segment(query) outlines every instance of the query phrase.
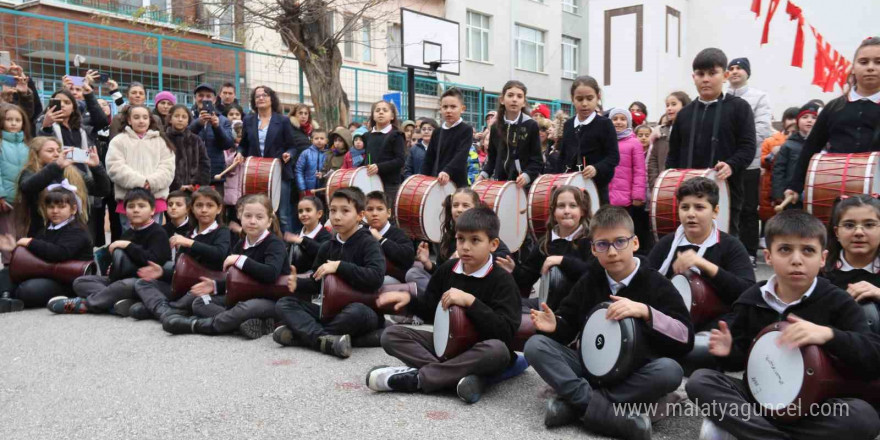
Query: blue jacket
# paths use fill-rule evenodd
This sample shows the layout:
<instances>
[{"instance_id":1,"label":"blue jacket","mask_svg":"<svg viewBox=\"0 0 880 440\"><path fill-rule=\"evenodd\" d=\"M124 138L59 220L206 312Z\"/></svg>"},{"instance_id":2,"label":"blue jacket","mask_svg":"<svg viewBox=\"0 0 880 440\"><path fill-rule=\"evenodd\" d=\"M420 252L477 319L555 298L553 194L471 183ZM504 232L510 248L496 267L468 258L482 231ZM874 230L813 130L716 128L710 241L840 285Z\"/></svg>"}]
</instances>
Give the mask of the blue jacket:
<instances>
[{"instance_id":1,"label":"blue jacket","mask_svg":"<svg viewBox=\"0 0 880 440\"><path fill-rule=\"evenodd\" d=\"M410 148L409 153L407 156L404 167L404 178L410 177L412 175L421 173L422 166L426 153L426 147L421 140Z\"/></svg>"},{"instance_id":2,"label":"blue jacket","mask_svg":"<svg viewBox=\"0 0 880 440\"><path fill-rule=\"evenodd\" d=\"M239 150L243 156L251 156L282 159L283 153L289 153L291 157L287 163L282 163L282 179L287 182L294 178L293 166L297 159L297 152L294 141L294 129L288 118L278 113L273 113L269 123L265 141L264 152L260 153L259 130L259 116L255 113L250 113L244 117L242 129L242 136L239 146Z\"/></svg>"},{"instance_id":3,"label":"blue jacket","mask_svg":"<svg viewBox=\"0 0 880 440\"><path fill-rule=\"evenodd\" d=\"M234 147L234 138L231 123L224 115L218 115L219 123L216 128L209 124L207 126L198 119L199 112L194 105L192 121L188 129L201 138L205 145L210 162L210 175L213 176L220 173L226 168L224 151Z\"/></svg>"},{"instance_id":4,"label":"blue jacket","mask_svg":"<svg viewBox=\"0 0 880 440\"><path fill-rule=\"evenodd\" d=\"M315 145L311 145L308 149L303 152L297 160L295 172L298 191L315 190L318 186L318 180L315 173L323 169L325 158L325 153L319 150Z\"/></svg>"},{"instance_id":5,"label":"blue jacket","mask_svg":"<svg viewBox=\"0 0 880 440\"><path fill-rule=\"evenodd\" d=\"M11 205L16 196L19 175L25 164L28 158L29 148L24 142L24 132L12 133L3 130L2 135L2 149L0 149L0 198L4 198Z\"/></svg>"}]
</instances>

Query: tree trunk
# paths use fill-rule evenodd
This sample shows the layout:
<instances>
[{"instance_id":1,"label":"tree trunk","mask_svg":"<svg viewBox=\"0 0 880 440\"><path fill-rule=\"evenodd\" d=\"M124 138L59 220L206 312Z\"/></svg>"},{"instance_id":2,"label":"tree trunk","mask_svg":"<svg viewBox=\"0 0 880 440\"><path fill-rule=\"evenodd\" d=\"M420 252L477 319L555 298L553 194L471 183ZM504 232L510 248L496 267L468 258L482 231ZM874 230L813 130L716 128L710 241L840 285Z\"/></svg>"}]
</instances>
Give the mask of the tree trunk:
<instances>
[{"instance_id":1,"label":"tree trunk","mask_svg":"<svg viewBox=\"0 0 880 440\"><path fill-rule=\"evenodd\" d=\"M347 126L349 118L349 102L340 80L341 56L336 61L332 55L311 61L301 61L300 66L303 70L308 83L312 102L316 111L313 116L323 128L331 131L338 126Z\"/></svg>"}]
</instances>

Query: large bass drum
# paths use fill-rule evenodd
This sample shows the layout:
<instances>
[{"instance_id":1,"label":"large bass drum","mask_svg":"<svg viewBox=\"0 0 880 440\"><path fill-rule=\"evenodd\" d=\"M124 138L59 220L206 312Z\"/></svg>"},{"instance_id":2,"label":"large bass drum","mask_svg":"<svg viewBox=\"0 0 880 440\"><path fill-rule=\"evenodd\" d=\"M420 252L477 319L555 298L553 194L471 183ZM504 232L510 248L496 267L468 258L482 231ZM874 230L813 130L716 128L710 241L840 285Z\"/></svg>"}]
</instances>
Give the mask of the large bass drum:
<instances>
[{"instance_id":1,"label":"large bass drum","mask_svg":"<svg viewBox=\"0 0 880 440\"><path fill-rule=\"evenodd\" d=\"M355 168L334 170L329 176L326 187L327 207L329 208L333 192L341 188L356 187L362 190L366 194L375 191L384 191L384 186L378 174L373 175L369 175L366 166Z\"/></svg>"},{"instance_id":2,"label":"large bass drum","mask_svg":"<svg viewBox=\"0 0 880 440\"><path fill-rule=\"evenodd\" d=\"M479 195L481 202L493 210L498 216L500 220L499 238L509 247L511 253L516 252L523 244L528 233L527 202L527 197L524 190L517 187L514 181L498 181L482 180L472 185L472 189Z\"/></svg>"},{"instance_id":3,"label":"large bass drum","mask_svg":"<svg viewBox=\"0 0 880 440\"><path fill-rule=\"evenodd\" d=\"M564 174L542 174L531 185L528 196L528 216L530 228L537 239L547 233L547 223L551 214L550 207L553 192L557 187L566 185L578 188L585 192L589 200L591 214L595 214L600 206L598 191L592 179L584 179L581 173L568 173Z\"/></svg>"},{"instance_id":4,"label":"large bass drum","mask_svg":"<svg viewBox=\"0 0 880 440\"><path fill-rule=\"evenodd\" d=\"M399 188L396 198L395 209L395 216L399 226L411 237L436 243L440 243L442 236L442 226L445 218L443 205L447 196L453 194L456 189L455 185L451 182L441 186L435 177L420 175L413 175L406 179Z\"/></svg>"},{"instance_id":5,"label":"large bass drum","mask_svg":"<svg viewBox=\"0 0 880 440\"><path fill-rule=\"evenodd\" d=\"M812 214L826 224L830 221L834 200L843 195L850 196L861 194L875 194L880 193L880 152L867 153L843 154L821 153L813 155L809 163L804 189L804 206L806 211Z\"/></svg>"},{"instance_id":6,"label":"large bass drum","mask_svg":"<svg viewBox=\"0 0 880 440\"><path fill-rule=\"evenodd\" d=\"M282 174L281 161L274 158L264 158L251 156L247 158L244 163L244 170L242 178L242 195L261 194L265 194L270 200L272 204L273 210L278 211L280 204L281 196Z\"/></svg>"},{"instance_id":7,"label":"large bass drum","mask_svg":"<svg viewBox=\"0 0 880 440\"><path fill-rule=\"evenodd\" d=\"M651 226L656 238L658 239L669 233L674 233L680 222L678 215L678 201L675 195L678 188L683 181L696 177L705 177L716 182L719 188L719 211L716 221L719 229L725 232L729 232L730 220L730 196L727 182L718 180L716 171L712 169L667 169L657 178L652 192L650 208L650 214Z\"/></svg>"}]
</instances>

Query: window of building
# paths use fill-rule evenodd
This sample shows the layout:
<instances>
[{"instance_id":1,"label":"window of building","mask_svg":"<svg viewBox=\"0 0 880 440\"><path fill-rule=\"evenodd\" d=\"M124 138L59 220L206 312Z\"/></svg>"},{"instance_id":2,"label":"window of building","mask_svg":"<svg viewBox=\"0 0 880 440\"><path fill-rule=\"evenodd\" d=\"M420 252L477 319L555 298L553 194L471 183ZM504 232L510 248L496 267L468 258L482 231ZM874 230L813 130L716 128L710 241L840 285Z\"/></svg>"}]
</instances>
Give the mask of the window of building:
<instances>
[{"instance_id":1,"label":"window of building","mask_svg":"<svg viewBox=\"0 0 880 440\"><path fill-rule=\"evenodd\" d=\"M563 78L572 79L576 78L579 64L579 51L580 41L581 40L562 35L562 74Z\"/></svg>"},{"instance_id":2,"label":"window of building","mask_svg":"<svg viewBox=\"0 0 880 440\"><path fill-rule=\"evenodd\" d=\"M344 18L344 23L343 50L343 54L345 58L352 59L355 57L355 49L354 32L352 28L354 27L354 22L353 24L354 17L347 14Z\"/></svg>"},{"instance_id":3,"label":"window of building","mask_svg":"<svg viewBox=\"0 0 880 440\"><path fill-rule=\"evenodd\" d=\"M579 0L562 0L562 7L563 11L573 14L578 14L579 10Z\"/></svg>"},{"instance_id":4,"label":"window of building","mask_svg":"<svg viewBox=\"0 0 880 440\"><path fill-rule=\"evenodd\" d=\"M362 23L361 31L363 48L362 51L361 61L366 62L373 62L372 49L372 20L364 19L363 18Z\"/></svg>"},{"instance_id":5,"label":"window of building","mask_svg":"<svg viewBox=\"0 0 880 440\"><path fill-rule=\"evenodd\" d=\"M489 37L491 30L490 17L476 12L467 11L467 28L466 37L467 59L476 61L489 62Z\"/></svg>"},{"instance_id":6,"label":"window of building","mask_svg":"<svg viewBox=\"0 0 880 440\"><path fill-rule=\"evenodd\" d=\"M545 72L544 59L544 50L545 32L540 30L520 25L515 25L515 66L518 69L540 72Z\"/></svg>"}]
</instances>

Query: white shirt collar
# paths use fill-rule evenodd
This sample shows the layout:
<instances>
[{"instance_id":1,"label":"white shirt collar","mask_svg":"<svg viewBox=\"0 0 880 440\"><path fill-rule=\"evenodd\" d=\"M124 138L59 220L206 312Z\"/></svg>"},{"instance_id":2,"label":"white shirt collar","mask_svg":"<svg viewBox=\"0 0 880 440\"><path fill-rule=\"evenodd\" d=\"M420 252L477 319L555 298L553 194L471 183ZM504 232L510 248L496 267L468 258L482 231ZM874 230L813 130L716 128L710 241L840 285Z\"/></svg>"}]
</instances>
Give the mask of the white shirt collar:
<instances>
[{"instance_id":1,"label":"white shirt collar","mask_svg":"<svg viewBox=\"0 0 880 440\"><path fill-rule=\"evenodd\" d=\"M506 115L502 118L506 124L519 124L529 120L532 119L530 116L524 113L520 113L520 116L516 119L518 120L507 120Z\"/></svg>"},{"instance_id":2,"label":"white shirt collar","mask_svg":"<svg viewBox=\"0 0 880 440\"><path fill-rule=\"evenodd\" d=\"M257 246L269 236L270 232L269 230L265 230L261 235L255 243L251 244L248 239L246 235L245 240L245 242L242 250L246 250L253 247Z\"/></svg>"},{"instance_id":3,"label":"white shirt collar","mask_svg":"<svg viewBox=\"0 0 880 440\"><path fill-rule=\"evenodd\" d=\"M192 234L191 232L190 238L194 238L198 236L199 235L205 235L210 233L217 229L219 225L217 221L215 221L208 227L204 229L206 230L201 231L197 231L197 227L193 229Z\"/></svg>"},{"instance_id":4,"label":"white shirt collar","mask_svg":"<svg viewBox=\"0 0 880 440\"><path fill-rule=\"evenodd\" d=\"M319 222L313 230L309 232L306 232L304 226L303 229L300 235L306 237L313 239L314 239L320 230L321 230L322 226Z\"/></svg>"},{"instance_id":5,"label":"white shirt collar","mask_svg":"<svg viewBox=\"0 0 880 440\"><path fill-rule=\"evenodd\" d=\"M185 217L184 221L178 225L174 227L176 229L184 226L188 224L189 219L188 215L187 217Z\"/></svg>"},{"instance_id":6,"label":"white shirt collar","mask_svg":"<svg viewBox=\"0 0 880 440\"><path fill-rule=\"evenodd\" d=\"M570 242L580 233L583 228L582 224L573 232L569 235L563 238L566 240ZM562 237L558 236L555 230L551 230L551 242L561 238Z\"/></svg>"},{"instance_id":7,"label":"white shirt collar","mask_svg":"<svg viewBox=\"0 0 880 440\"><path fill-rule=\"evenodd\" d=\"M145 224L139 227L135 227L134 225L131 225L132 229L138 231L143 230L151 226L156 222L153 218L149 218L151 219Z\"/></svg>"},{"instance_id":8,"label":"white shirt collar","mask_svg":"<svg viewBox=\"0 0 880 440\"><path fill-rule=\"evenodd\" d=\"M453 268L453 273L478 278L483 278L490 273L493 268L493 257L491 253L486 263L481 267L475 271L469 274L465 273L460 259Z\"/></svg>"},{"instance_id":9,"label":"white shirt collar","mask_svg":"<svg viewBox=\"0 0 880 440\"><path fill-rule=\"evenodd\" d=\"M869 96L864 96L858 93L854 87L850 92L849 97L849 101L858 101L863 99L868 100L876 104L880 104L880 91L874 94Z\"/></svg>"},{"instance_id":10,"label":"white shirt collar","mask_svg":"<svg viewBox=\"0 0 880 440\"><path fill-rule=\"evenodd\" d=\"M373 133L375 133L379 132L385 134L389 133L393 127L392 124L388 124L384 129L380 130L374 127L372 130Z\"/></svg>"},{"instance_id":11,"label":"white shirt collar","mask_svg":"<svg viewBox=\"0 0 880 440\"><path fill-rule=\"evenodd\" d=\"M575 114L574 121L574 128L576 128L582 125L587 125L589 124L595 119L597 112L593 111L585 120L581 121L577 115L578 114Z\"/></svg>"},{"instance_id":12,"label":"white shirt collar","mask_svg":"<svg viewBox=\"0 0 880 440\"><path fill-rule=\"evenodd\" d=\"M606 277L610 287L612 294L616 295L618 291L625 287L629 285L634 277L638 271L641 263L639 257L632 257L635 259L636 263L634 270L625 278L619 282L614 281L606 270Z\"/></svg>"},{"instance_id":13,"label":"white shirt collar","mask_svg":"<svg viewBox=\"0 0 880 440\"><path fill-rule=\"evenodd\" d=\"M716 99L710 101L706 101L701 98L698 97L698 101L704 104L705 105L709 105L713 103L718 102L720 98L716 98Z\"/></svg>"},{"instance_id":14,"label":"white shirt collar","mask_svg":"<svg viewBox=\"0 0 880 440\"><path fill-rule=\"evenodd\" d=\"M455 127L461 123L463 122L463 118L460 117L452 126L447 126L447 123L444 121L442 124L442 128L445 129L450 129Z\"/></svg>"},{"instance_id":15,"label":"white shirt collar","mask_svg":"<svg viewBox=\"0 0 880 440\"><path fill-rule=\"evenodd\" d=\"M383 236L387 233L391 226L391 224L389 220L382 229L378 231L381 236Z\"/></svg>"},{"instance_id":16,"label":"white shirt collar","mask_svg":"<svg viewBox=\"0 0 880 440\"><path fill-rule=\"evenodd\" d=\"M336 233L335 236L336 239L339 243L344 244L345 244L347 240L345 241L343 241L340 237L339 233ZM361 224L360 223L357 227L358 230L362 228L364 226ZM357 231L356 229L355 234ZM354 234L351 235L354 236Z\"/></svg>"},{"instance_id":17,"label":"white shirt collar","mask_svg":"<svg viewBox=\"0 0 880 440\"><path fill-rule=\"evenodd\" d=\"M51 225L46 229L51 230L58 230L64 227L70 223L75 220L75 216L72 216L57 225Z\"/></svg>"},{"instance_id":18,"label":"white shirt collar","mask_svg":"<svg viewBox=\"0 0 880 440\"><path fill-rule=\"evenodd\" d=\"M862 267L857 268L852 266L845 258L843 249L842 251L841 249L839 261L837 265L837 269L844 272L847 272L858 269L867 271L871 273L878 273L880 270L880 257L875 258L869 265Z\"/></svg>"},{"instance_id":19,"label":"white shirt collar","mask_svg":"<svg viewBox=\"0 0 880 440\"><path fill-rule=\"evenodd\" d=\"M776 283L776 275L772 275L767 281L765 285L760 288L763 299L767 305L778 313L783 313L788 308L798 304L811 295L817 284L817 278L815 278L809 289L798 299L790 303L786 303L779 298L775 291Z\"/></svg>"}]
</instances>

